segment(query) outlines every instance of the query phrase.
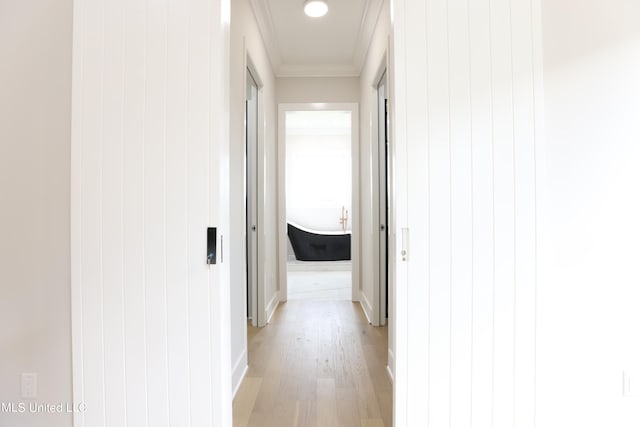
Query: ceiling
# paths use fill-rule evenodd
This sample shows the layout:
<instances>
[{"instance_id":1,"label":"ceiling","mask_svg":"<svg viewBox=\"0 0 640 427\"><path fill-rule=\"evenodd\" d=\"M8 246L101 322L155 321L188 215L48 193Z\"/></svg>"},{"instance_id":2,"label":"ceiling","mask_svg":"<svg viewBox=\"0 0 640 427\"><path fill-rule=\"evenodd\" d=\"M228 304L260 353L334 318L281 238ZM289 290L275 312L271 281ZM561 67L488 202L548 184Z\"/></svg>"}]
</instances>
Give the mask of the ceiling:
<instances>
[{"instance_id":1,"label":"ceiling","mask_svg":"<svg viewBox=\"0 0 640 427\"><path fill-rule=\"evenodd\" d=\"M278 77L303 76L359 76L382 5L382 0L328 0L329 12L322 18L310 18L305 15L303 9L304 0L250 0L259 27L275 73Z\"/></svg>"}]
</instances>

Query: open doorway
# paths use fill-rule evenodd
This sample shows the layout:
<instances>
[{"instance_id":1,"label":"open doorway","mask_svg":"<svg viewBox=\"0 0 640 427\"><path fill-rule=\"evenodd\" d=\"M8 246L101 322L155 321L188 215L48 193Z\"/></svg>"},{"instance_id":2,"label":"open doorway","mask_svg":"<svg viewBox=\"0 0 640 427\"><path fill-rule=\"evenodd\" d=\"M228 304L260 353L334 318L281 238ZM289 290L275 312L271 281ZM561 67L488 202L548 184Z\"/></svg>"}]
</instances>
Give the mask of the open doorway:
<instances>
[{"instance_id":1,"label":"open doorway","mask_svg":"<svg viewBox=\"0 0 640 427\"><path fill-rule=\"evenodd\" d=\"M357 290L357 208L357 186L353 185L357 164L357 143L357 106L350 104L341 105L309 104L305 105L281 105L280 117L281 146L283 165L280 169L282 176L281 189L284 193L281 217L283 245L281 249L282 293L281 298L285 300L306 299L343 300L356 300Z\"/></svg>"},{"instance_id":2,"label":"open doorway","mask_svg":"<svg viewBox=\"0 0 640 427\"><path fill-rule=\"evenodd\" d=\"M377 142L377 222L379 226L378 251L378 274L379 310L379 325L386 325L389 314L388 306L389 296L389 269L390 215L389 144L389 124L387 78L387 74L385 69L377 85L377 115L378 119Z\"/></svg>"},{"instance_id":3,"label":"open doorway","mask_svg":"<svg viewBox=\"0 0 640 427\"><path fill-rule=\"evenodd\" d=\"M258 246L258 131L258 98L259 94L258 85L255 78L248 68L246 74L245 126L245 220L246 275L247 317L255 327L260 324L258 305L258 261L259 257Z\"/></svg>"}]
</instances>

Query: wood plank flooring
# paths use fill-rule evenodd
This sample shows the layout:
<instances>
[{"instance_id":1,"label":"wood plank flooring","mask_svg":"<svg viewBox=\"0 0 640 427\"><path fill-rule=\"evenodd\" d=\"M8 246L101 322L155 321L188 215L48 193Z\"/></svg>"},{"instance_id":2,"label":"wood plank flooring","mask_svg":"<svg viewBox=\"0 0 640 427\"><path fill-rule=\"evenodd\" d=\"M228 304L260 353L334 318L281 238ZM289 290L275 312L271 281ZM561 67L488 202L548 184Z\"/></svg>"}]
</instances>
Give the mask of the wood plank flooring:
<instances>
[{"instance_id":1,"label":"wood plank flooring","mask_svg":"<svg viewBox=\"0 0 640 427\"><path fill-rule=\"evenodd\" d=\"M387 327L370 327L359 305L348 301L296 300L281 304L269 325L261 329L249 327L249 370L233 402L234 427L392 427L392 386L386 372L387 350Z\"/></svg>"}]
</instances>

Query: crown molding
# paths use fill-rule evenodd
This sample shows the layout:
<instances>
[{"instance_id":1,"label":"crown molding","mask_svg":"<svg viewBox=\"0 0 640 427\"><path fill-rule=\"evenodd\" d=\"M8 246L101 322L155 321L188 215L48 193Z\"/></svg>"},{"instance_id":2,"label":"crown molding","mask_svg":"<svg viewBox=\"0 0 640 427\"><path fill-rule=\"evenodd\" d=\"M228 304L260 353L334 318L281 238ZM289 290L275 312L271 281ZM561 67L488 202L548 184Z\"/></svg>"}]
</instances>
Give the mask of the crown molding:
<instances>
[{"instance_id":1,"label":"crown molding","mask_svg":"<svg viewBox=\"0 0 640 427\"><path fill-rule=\"evenodd\" d=\"M282 63L281 54L276 39L276 35L272 17L268 2L268 0L250 0L250 4L266 49L272 66L273 70L278 70Z\"/></svg>"},{"instance_id":2,"label":"crown molding","mask_svg":"<svg viewBox=\"0 0 640 427\"><path fill-rule=\"evenodd\" d=\"M355 51L353 57L353 67L360 73L364 64L380 14L383 8L384 0L368 0L365 7L361 21L358 38Z\"/></svg>"},{"instance_id":3,"label":"crown molding","mask_svg":"<svg viewBox=\"0 0 640 427\"><path fill-rule=\"evenodd\" d=\"M331 65L327 64L317 65L302 65L284 64L274 71L277 77L356 77L360 75L359 70L352 65Z\"/></svg>"}]
</instances>

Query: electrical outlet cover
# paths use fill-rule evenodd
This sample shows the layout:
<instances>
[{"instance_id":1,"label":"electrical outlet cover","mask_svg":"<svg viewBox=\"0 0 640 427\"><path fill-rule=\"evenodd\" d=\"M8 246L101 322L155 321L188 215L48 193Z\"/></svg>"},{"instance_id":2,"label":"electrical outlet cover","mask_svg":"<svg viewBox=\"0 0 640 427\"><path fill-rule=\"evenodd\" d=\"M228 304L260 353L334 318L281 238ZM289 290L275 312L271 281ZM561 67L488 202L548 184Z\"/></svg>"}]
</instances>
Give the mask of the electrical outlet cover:
<instances>
[{"instance_id":1,"label":"electrical outlet cover","mask_svg":"<svg viewBox=\"0 0 640 427\"><path fill-rule=\"evenodd\" d=\"M21 390L21 394L23 399L33 399L37 397L37 373L23 373L22 375Z\"/></svg>"}]
</instances>

